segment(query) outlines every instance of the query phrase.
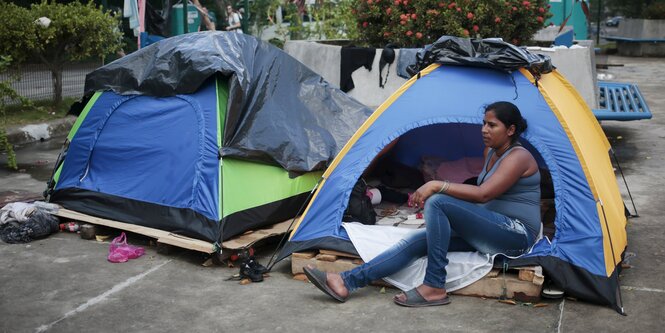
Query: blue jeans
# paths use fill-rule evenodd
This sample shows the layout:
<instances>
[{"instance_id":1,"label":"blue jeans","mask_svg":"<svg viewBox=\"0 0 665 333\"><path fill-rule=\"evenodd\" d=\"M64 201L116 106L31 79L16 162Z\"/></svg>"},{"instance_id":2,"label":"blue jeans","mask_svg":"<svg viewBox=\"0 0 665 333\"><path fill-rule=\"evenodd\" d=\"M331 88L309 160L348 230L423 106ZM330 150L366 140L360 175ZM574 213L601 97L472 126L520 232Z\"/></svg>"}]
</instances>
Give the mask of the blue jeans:
<instances>
[{"instance_id":1,"label":"blue jeans","mask_svg":"<svg viewBox=\"0 0 665 333\"><path fill-rule=\"evenodd\" d=\"M534 238L520 222L472 203L443 194L435 194L426 201L424 215L427 227L402 240L370 261L351 270L340 274L349 292L365 286L372 281L394 274L418 258L427 255L427 268L423 283L433 288L444 288L446 279L447 253L457 251L477 251L492 254L501 253L515 257L525 252L534 243Z\"/></svg>"}]
</instances>

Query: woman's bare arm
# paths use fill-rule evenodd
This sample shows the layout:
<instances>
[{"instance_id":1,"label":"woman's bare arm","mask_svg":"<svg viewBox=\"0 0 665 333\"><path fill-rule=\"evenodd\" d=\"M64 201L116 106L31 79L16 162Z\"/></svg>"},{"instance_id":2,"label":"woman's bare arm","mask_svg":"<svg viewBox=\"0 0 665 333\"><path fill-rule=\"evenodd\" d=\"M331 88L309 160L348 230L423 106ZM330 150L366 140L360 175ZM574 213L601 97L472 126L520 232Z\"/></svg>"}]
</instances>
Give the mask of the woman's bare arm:
<instances>
[{"instance_id":1,"label":"woman's bare arm","mask_svg":"<svg viewBox=\"0 0 665 333\"><path fill-rule=\"evenodd\" d=\"M207 9L206 9L200 4L199 0L192 0L193 3L195 7L200 13L202 17L202 20L207 30L211 31L215 31L216 29L214 23L210 20Z\"/></svg>"},{"instance_id":2,"label":"woman's bare arm","mask_svg":"<svg viewBox=\"0 0 665 333\"><path fill-rule=\"evenodd\" d=\"M516 149L503 159L494 174L479 186L474 185L451 183L445 193L453 197L467 201L483 203L491 200L499 196L509 189L520 178L524 176L529 176L537 171L537 164L535 160L528 151L521 149ZM440 190L445 183L442 181L430 181L419 188L412 197L413 203L417 203L420 207L423 205L425 200Z\"/></svg>"}]
</instances>

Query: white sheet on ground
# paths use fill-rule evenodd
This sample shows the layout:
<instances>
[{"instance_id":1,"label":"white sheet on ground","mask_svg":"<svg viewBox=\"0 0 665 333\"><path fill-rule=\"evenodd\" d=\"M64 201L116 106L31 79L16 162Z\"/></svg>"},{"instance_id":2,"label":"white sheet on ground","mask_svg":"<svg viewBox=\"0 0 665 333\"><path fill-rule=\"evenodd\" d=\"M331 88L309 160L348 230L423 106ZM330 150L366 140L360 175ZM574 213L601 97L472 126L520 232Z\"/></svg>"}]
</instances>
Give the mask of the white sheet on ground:
<instances>
[{"instance_id":1,"label":"white sheet on ground","mask_svg":"<svg viewBox=\"0 0 665 333\"><path fill-rule=\"evenodd\" d=\"M342 223L360 256L366 263L416 230L389 226L365 225L358 223ZM482 278L492 269L494 256L475 252L448 252L448 259L446 289L451 292L465 287ZM384 280L405 291L419 286L424 279L427 262L427 257L422 257L398 272L384 279Z\"/></svg>"}]
</instances>

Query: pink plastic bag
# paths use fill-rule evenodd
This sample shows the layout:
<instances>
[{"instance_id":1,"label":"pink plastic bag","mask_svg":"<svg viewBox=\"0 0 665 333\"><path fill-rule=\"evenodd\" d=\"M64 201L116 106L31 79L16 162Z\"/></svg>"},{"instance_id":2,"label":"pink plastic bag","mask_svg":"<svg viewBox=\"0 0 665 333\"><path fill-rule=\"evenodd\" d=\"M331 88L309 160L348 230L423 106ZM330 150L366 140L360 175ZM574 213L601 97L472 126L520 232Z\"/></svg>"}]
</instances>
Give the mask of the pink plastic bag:
<instances>
[{"instance_id":1,"label":"pink plastic bag","mask_svg":"<svg viewBox=\"0 0 665 333\"><path fill-rule=\"evenodd\" d=\"M146 251L141 247L136 246L127 244L126 236L123 231L120 236L114 238L110 245L108 257L107 256L108 261L115 263L120 263L128 261L130 259L134 259L142 256Z\"/></svg>"}]
</instances>

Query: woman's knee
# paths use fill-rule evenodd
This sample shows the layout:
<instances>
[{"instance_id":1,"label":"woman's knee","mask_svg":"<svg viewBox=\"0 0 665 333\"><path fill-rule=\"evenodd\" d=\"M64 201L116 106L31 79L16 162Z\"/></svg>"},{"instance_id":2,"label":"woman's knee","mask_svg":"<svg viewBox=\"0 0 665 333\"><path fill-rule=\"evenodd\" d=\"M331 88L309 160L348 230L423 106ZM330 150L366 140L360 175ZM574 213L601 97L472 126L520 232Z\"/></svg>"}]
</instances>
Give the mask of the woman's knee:
<instances>
[{"instance_id":1,"label":"woman's knee","mask_svg":"<svg viewBox=\"0 0 665 333\"><path fill-rule=\"evenodd\" d=\"M400 240L396 245L399 250L397 251L403 251L409 253L421 255L426 254L427 248L427 240L426 231L427 230L423 229L405 238Z\"/></svg>"},{"instance_id":2,"label":"woman's knee","mask_svg":"<svg viewBox=\"0 0 665 333\"><path fill-rule=\"evenodd\" d=\"M434 194L426 201L424 209L426 213L433 210L437 211L441 211L445 210L448 205L455 202L459 200L446 194Z\"/></svg>"},{"instance_id":3,"label":"woman's knee","mask_svg":"<svg viewBox=\"0 0 665 333\"><path fill-rule=\"evenodd\" d=\"M435 194L426 201L424 214L425 218L426 227L429 232L438 232L437 230L444 226L449 225L449 220L447 212L447 206L449 201L454 198L444 194ZM447 229L450 227L444 227Z\"/></svg>"}]
</instances>

